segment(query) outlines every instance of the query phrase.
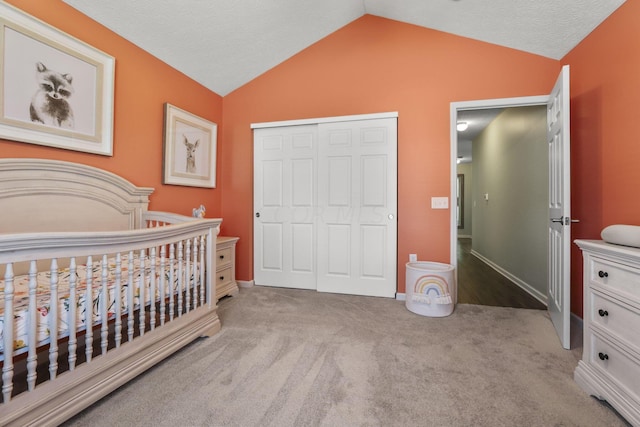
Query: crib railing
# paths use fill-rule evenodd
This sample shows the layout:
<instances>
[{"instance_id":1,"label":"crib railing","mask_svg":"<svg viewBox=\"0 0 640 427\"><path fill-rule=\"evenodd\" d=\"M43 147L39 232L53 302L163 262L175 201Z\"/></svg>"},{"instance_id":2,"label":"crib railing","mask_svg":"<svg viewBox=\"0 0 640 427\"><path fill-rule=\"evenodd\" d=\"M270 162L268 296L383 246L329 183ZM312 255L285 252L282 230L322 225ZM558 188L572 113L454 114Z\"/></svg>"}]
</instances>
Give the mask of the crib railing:
<instances>
[{"instance_id":1,"label":"crib railing","mask_svg":"<svg viewBox=\"0 0 640 427\"><path fill-rule=\"evenodd\" d=\"M220 220L202 220L171 214L148 212L145 229L116 232L79 233L51 233L0 235L0 284L4 285L0 293L2 309L1 396L0 410L16 403L23 395L36 394L38 390L79 369L96 369L92 365L123 348L139 346L136 342L148 336L160 336L162 328L176 328L199 309L211 309L215 291L212 278L215 271L215 242ZM51 294L48 305L45 293Z\"/></svg>"}]
</instances>

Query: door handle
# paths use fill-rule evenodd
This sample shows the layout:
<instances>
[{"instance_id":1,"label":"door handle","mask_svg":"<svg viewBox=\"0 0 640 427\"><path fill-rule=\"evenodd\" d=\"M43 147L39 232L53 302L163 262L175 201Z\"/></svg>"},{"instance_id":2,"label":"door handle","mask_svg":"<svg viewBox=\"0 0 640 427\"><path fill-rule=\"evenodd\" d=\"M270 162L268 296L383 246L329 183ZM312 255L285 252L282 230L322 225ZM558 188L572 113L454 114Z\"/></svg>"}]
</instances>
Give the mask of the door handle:
<instances>
[{"instance_id":1,"label":"door handle","mask_svg":"<svg viewBox=\"0 0 640 427\"><path fill-rule=\"evenodd\" d=\"M561 217L559 218L551 218L550 221L555 223L559 223L563 225L568 225L571 223L578 223L581 221L576 219L571 219L568 217Z\"/></svg>"}]
</instances>

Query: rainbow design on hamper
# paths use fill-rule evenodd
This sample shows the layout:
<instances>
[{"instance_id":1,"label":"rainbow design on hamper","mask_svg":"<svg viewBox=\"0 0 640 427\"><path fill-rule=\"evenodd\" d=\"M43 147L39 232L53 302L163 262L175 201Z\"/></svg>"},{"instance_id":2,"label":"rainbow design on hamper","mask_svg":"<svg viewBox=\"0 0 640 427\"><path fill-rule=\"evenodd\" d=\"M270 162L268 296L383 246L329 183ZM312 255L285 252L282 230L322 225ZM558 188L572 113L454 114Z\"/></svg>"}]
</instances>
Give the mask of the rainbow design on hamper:
<instances>
[{"instance_id":1,"label":"rainbow design on hamper","mask_svg":"<svg viewBox=\"0 0 640 427\"><path fill-rule=\"evenodd\" d=\"M414 292L412 296L412 301L429 304L433 303L438 304L451 304L452 300L447 281L443 277L436 275L424 275L417 280L414 288Z\"/></svg>"}]
</instances>

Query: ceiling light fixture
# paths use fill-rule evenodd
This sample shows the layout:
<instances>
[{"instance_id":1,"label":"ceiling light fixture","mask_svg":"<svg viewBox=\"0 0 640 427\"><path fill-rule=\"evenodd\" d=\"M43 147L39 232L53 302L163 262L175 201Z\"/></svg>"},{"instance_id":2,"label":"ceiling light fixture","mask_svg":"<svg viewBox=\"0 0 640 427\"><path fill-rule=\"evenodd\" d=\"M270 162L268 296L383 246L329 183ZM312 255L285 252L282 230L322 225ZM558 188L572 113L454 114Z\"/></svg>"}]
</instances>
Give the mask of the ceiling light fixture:
<instances>
[{"instance_id":1,"label":"ceiling light fixture","mask_svg":"<svg viewBox=\"0 0 640 427\"><path fill-rule=\"evenodd\" d=\"M461 132L466 130L468 127L468 123L466 122L457 122L457 126L455 127L458 129L456 130Z\"/></svg>"}]
</instances>

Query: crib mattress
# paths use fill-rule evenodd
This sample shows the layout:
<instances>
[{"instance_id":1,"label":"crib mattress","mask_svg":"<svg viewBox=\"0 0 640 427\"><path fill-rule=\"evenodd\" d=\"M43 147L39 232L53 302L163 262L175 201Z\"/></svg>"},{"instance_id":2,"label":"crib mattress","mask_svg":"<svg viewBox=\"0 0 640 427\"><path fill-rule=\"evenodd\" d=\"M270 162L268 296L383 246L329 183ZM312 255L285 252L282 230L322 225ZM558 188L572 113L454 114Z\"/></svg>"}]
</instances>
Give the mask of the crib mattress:
<instances>
[{"instance_id":1,"label":"crib mattress","mask_svg":"<svg viewBox=\"0 0 640 427\"><path fill-rule=\"evenodd\" d=\"M101 304L106 303L108 318L114 318L116 311L116 263L115 258L109 258L106 278L108 294L106 302L102 295L103 269L101 261L92 263L89 276L87 264L77 266L75 273L76 279L76 302L70 301L70 282L71 272L69 268L58 268L58 337L68 336L72 310L76 310L76 331L84 330L89 322L87 318L86 291L90 276L92 285L90 312L90 321L93 326L101 322ZM21 275L14 278L14 351L27 347L28 342L29 296L29 275ZM50 293L51 271L43 271L36 274L36 345L48 344L50 337L50 322L51 300ZM143 270L139 256L133 256L134 309L140 308L140 282L144 284L145 305L151 302L150 288L152 265L146 256ZM121 313L128 311L129 262L127 256L121 256L120 288L121 292ZM170 291L169 280L171 273L169 260L165 260L164 269L161 266L158 258L154 266L156 293L154 300L159 298L161 279L164 279L166 296ZM0 280L0 351L4 353L4 321L5 303L4 298L5 280ZM173 291L177 290L179 285L177 268L174 264L173 281Z\"/></svg>"}]
</instances>

